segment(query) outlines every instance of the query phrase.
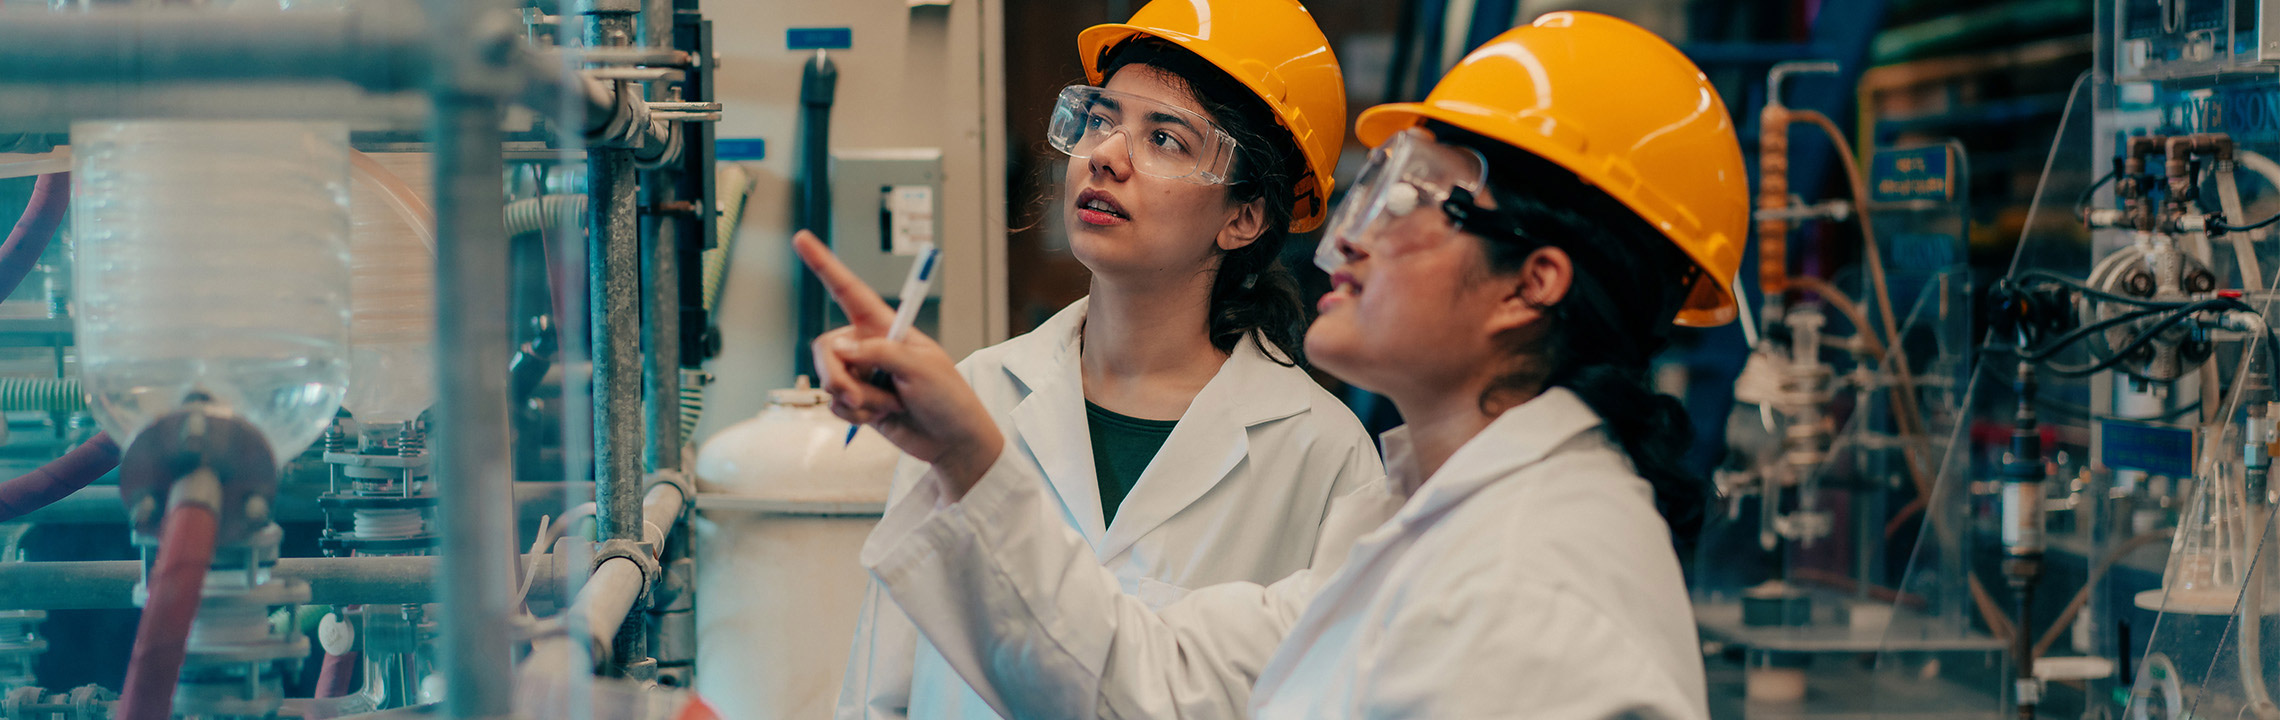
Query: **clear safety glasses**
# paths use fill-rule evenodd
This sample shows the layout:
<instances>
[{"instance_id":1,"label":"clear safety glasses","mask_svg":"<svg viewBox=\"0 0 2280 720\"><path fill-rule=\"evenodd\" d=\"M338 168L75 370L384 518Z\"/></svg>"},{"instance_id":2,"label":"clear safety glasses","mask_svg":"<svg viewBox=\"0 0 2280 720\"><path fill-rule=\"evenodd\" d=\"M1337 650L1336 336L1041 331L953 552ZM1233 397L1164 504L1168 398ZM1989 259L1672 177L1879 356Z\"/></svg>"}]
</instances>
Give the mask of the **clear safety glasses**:
<instances>
[{"instance_id":1,"label":"clear safety glasses","mask_svg":"<svg viewBox=\"0 0 2280 720\"><path fill-rule=\"evenodd\" d=\"M1472 149L1439 143L1426 131L1414 128L1398 133L1371 152L1357 179L1332 213L1316 251L1315 263L1326 271L1333 271L1347 260L1342 245L1373 255L1385 252L1396 236L1422 238L1418 233L1388 232L1398 223L1419 209L1434 209L1459 227L1484 224L1488 217L1471 200L1485 189L1486 169L1483 156ZM1451 234L1437 232L1430 237L1445 238Z\"/></svg>"},{"instance_id":2,"label":"clear safety glasses","mask_svg":"<svg viewBox=\"0 0 2280 720\"><path fill-rule=\"evenodd\" d=\"M1160 102L1092 86L1069 86L1058 97L1049 130L1049 140L1053 147L1077 159L1089 159L1106 140L1121 133L1134 171L1155 177L1180 180L1198 184L1226 183L1237 145L1234 138L1202 114Z\"/></svg>"}]
</instances>

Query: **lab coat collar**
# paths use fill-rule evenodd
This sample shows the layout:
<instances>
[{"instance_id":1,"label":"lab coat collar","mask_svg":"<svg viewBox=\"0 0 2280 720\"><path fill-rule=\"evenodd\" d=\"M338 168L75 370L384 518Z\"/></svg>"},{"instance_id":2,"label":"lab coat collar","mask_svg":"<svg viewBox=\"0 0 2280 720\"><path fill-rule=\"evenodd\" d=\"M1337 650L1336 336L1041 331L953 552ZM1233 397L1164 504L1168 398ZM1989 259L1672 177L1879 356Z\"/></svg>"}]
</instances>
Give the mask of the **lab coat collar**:
<instances>
[{"instance_id":1,"label":"lab coat collar","mask_svg":"<svg viewBox=\"0 0 2280 720\"><path fill-rule=\"evenodd\" d=\"M1434 516L1519 469L1541 459L1576 435L1599 428L1603 420L1569 389L1555 387L1520 405L1509 409L1454 453L1433 476L1421 483L1416 480L1418 472L1406 427L1396 428L1381 435L1390 486L1411 496L1394 518L1399 525L1407 526Z\"/></svg>"},{"instance_id":2,"label":"lab coat collar","mask_svg":"<svg viewBox=\"0 0 2280 720\"><path fill-rule=\"evenodd\" d=\"M1231 473L1248 453L1248 427L1299 414L1311 408L1312 379L1272 360L1250 337L1238 343L1213 379L1200 391L1119 510L1114 527L1105 524L1085 416L1080 358L1082 325L1090 299L1080 299L1032 332L1009 342L1003 365L1030 392L1012 412L1014 424L1080 530L1103 562L1114 557L1198 499Z\"/></svg>"}]
</instances>

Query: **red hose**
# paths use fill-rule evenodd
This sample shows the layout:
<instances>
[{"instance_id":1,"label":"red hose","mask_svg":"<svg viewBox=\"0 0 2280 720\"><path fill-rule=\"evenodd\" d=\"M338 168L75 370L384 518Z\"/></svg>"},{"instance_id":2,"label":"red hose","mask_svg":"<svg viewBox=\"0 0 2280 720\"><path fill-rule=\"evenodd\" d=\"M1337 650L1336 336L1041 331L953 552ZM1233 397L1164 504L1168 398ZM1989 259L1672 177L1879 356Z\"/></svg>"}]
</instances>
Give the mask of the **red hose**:
<instances>
[{"instance_id":1,"label":"red hose","mask_svg":"<svg viewBox=\"0 0 2280 720\"><path fill-rule=\"evenodd\" d=\"M167 511L149 583L149 597L141 616L121 696L114 710L117 720L169 720L175 687L186 655L187 636L200 604L204 581L214 554L218 521L213 509L199 504L184 504Z\"/></svg>"},{"instance_id":2,"label":"red hose","mask_svg":"<svg viewBox=\"0 0 2280 720\"><path fill-rule=\"evenodd\" d=\"M13 292L33 268L59 227L70 201L70 173L43 174L37 178L27 207L0 248L0 299Z\"/></svg>"},{"instance_id":3,"label":"red hose","mask_svg":"<svg viewBox=\"0 0 2280 720\"><path fill-rule=\"evenodd\" d=\"M349 695L352 689L351 684L360 656L355 650L340 655L324 654L314 692L313 698L333 698Z\"/></svg>"},{"instance_id":4,"label":"red hose","mask_svg":"<svg viewBox=\"0 0 2280 720\"><path fill-rule=\"evenodd\" d=\"M87 486L117 465L122 453L107 433L98 433L66 454L22 476L0 483L0 522L6 522L40 509Z\"/></svg>"}]
</instances>

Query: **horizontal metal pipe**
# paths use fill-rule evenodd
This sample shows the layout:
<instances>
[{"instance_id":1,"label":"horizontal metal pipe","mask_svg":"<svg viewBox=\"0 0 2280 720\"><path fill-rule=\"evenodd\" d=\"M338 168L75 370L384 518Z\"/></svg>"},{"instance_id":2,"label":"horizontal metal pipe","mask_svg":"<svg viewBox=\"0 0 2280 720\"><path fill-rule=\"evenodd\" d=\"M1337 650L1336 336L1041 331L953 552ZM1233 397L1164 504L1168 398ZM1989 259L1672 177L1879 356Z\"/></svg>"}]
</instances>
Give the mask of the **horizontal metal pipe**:
<instances>
[{"instance_id":1,"label":"horizontal metal pipe","mask_svg":"<svg viewBox=\"0 0 2280 720\"><path fill-rule=\"evenodd\" d=\"M417 9L395 2L357 3L344 12L325 12L236 9L226 13L167 7L127 9L98 6L86 12L59 13L17 10L0 12L0 79L49 85L146 83L156 81L277 81L340 78L375 92L418 88L426 78L426 56Z\"/></svg>"},{"instance_id":2,"label":"horizontal metal pipe","mask_svg":"<svg viewBox=\"0 0 2280 720\"><path fill-rule=\"evenodd\" d=\"M272 569L275 577L304 580L310 584L313 604L414 604L434 601L438 561L437 557L353 557L345 558L281 558ZM142 578L140 561L89 561L81 562L0 562L0 610L131 609L133 589ZM526 555L524 565L534 576L530 585L534 597L543 597L562 585L561 563L553 556Z\"/></svg>"},{"instance_id":3,"label":"horizontal metal pipe","mask_svg":"<svg viewBox=\"0 0 2280 720\"><path fill-rule=\"evenodd\" d=\"M11 521L28 524L61 524L68 525L125 524L127 515L116 485L100 485L82 489L41 509ZM569 497L590 498L593 492L591 483L537 482L517 482L512 491L521 527L534 527L541 515L562 516L567 506ZM289 487L277 497L272 513L276 521L283 523L313 523L323 521L324 517L313 492L295 492Z\"/></svg>"},{"instance_id":4,"label":"horizontal metal pipe","mask_svg":"<svg viewBox=\"0 0 2280 720\"><path fill-rule=\"evenodd\" d=\"M672 483L657 483L645 495L642 502L643 517L646 524L657 528L661 533L670 534L688 503L680 487Z\"/></svg>"},{"instance_id":5,"label":"horizontal metal pipe","mask_svg":"<svg viewBox=\"0 0 2280 720\"><path fill-rule=\"evenodd\" d=\"M584 618L590 636L596 643L597 657L608 657L618 631L643 593L646 580L640 567L631 560L620 557L606 561L597 568L576 596L570 611L572 618Z\"/></svg>"}]
</instances>

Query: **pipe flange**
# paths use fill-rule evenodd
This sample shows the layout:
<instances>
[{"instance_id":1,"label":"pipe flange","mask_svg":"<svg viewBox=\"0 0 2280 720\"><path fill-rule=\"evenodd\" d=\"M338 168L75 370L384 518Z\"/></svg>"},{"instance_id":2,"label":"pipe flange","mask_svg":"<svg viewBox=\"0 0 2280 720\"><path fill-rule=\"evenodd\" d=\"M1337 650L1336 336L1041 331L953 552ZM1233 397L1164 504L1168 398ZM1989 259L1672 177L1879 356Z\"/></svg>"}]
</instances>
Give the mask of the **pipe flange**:
<instances>
[{"instance_id":1,"label":"pipe flange","mask_svg":"<svg viewBox=\"0 0 2280 720\"><path fill-rule=\"evenodd\" d=\"M140 432L123 453L119 466L120 493L136 533L156 536L176 482L202 470L211 472L220 485L220 506L213 508L218 520L217 546L239 544L269 523L268 506L278 487L277 466L270 447L257 428L238 416L196 394L182 409L163 415Z\"/></svg>"}]
</instances>

